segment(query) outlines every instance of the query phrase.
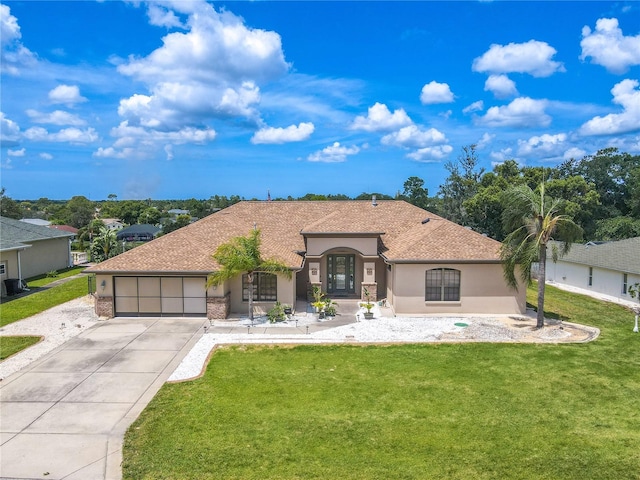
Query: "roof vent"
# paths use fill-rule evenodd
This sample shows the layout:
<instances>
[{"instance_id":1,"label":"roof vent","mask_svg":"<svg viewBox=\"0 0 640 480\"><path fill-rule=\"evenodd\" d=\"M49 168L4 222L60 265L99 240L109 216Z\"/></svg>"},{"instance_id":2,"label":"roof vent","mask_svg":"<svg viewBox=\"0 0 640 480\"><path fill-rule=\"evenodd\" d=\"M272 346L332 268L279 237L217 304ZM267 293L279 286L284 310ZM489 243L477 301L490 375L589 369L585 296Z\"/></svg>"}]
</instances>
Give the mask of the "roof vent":
<instances>
[{"instance_id":1,"label":"roof vent","mask_svg":"<svg viewBox=\"0 0 640 480\"><path fill-rule=\"evenodd\" d=\"M430 218L426 217L428 218L426 218L420 223L424 224L428 223L430 220Z\"/></svg>"},{"instance_id":2,"label":"roof vent","mask_svg":"<svg viewBox=\"0 0 640 480\"><path fill-rule=\"evenodd\" d=\"M377 206L377 204L376 195L372 195L372 206Z\"/></svg>"}]
</instances>

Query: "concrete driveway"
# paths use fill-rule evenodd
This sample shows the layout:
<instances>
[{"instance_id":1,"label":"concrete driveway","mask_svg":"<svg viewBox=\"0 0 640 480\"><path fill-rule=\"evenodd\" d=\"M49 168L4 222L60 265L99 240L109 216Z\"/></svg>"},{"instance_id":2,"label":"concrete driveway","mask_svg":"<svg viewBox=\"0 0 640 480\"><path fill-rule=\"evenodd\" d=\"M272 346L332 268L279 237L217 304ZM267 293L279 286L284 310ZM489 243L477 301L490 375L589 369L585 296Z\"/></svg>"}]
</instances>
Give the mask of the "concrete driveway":
<instances>
[{"instance_id":1,"label":"concrete driveway","mask_svg":"<svg viewBox=\"0 0 640 480\"><path fill-rule=\"evenodd\" d=\"M26 368L6 378L0 389L0 477L7 479L113 480L121 478L122 442L125 432L203 333L203 326L210 322L200 318L130 318L109 320L92 327Z\"/></svg>"}]
</instances>

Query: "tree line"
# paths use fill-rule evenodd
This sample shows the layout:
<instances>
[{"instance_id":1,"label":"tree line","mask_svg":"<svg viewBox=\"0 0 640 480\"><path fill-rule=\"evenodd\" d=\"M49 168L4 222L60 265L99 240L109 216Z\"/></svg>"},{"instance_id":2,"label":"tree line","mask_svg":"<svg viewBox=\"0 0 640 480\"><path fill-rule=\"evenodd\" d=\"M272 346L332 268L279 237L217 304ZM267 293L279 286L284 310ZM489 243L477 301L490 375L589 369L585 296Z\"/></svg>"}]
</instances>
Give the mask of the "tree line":
<instances>
[{"instance_id":1,"label":"tree line","mask_svg":"<svg viewBox=\"0 0 640 480\"><path fill-rule=\"evenodd\" d=\"M502 220L505 202L504 194L510 186L525 185L534 189L543 182L548 196L564 200L564 213L572 218L582 228L584 240L605 241L640 236L640 156L621 152L615 148L608 148L578 160L570 159L554 167L526 167L511 159L496 165L489 171L480 168L476 145L464 146L457 159L445 163L448 176L435 194L431 196L422 178L410 176L394 196L379 192L366 192L354 197L341 194L324 194L309 193L300 197L273 198L274 201L289 200L349 200L370 199L373 194L379 199L401 199L493 238L502 241L509 232L504 232ZM214 195L207 199L161 200L118 200L116 194L110 194L104 201L92 201L83 196L75 196L66 201L43 198L36 200L14 200L8 197L3 188L0 192L0 209L3 216L14 218L39 218L81 229L89 235L100 225L95 219L116 218L127 224L151 224L161 226L164 234L245 199L237 195L227 196ZM187 210L189 215L171 216L168 212L173 209Z\"/></svg>"}]
</instances>

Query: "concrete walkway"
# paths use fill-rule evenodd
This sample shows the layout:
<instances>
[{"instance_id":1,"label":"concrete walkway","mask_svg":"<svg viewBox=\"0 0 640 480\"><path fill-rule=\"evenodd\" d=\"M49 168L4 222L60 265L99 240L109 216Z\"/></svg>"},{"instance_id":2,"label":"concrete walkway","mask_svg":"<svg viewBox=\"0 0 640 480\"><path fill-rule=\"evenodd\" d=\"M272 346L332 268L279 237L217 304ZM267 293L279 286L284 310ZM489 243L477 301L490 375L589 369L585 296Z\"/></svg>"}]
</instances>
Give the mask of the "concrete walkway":
<instances>
[{"instance_id":1,"label":"concrete walkway","mask_svg":"<svg viewBox=\"0 0 640 480\"><path fill-rule=\"evenodd\" d=\"M200 318L129 319L111 319L92 327L39 360L4 380L0 389L0 478L7 479L111 480L121 478L122 443L125 432L202 335L206 321Z\"/></svg>"}]
</instances>

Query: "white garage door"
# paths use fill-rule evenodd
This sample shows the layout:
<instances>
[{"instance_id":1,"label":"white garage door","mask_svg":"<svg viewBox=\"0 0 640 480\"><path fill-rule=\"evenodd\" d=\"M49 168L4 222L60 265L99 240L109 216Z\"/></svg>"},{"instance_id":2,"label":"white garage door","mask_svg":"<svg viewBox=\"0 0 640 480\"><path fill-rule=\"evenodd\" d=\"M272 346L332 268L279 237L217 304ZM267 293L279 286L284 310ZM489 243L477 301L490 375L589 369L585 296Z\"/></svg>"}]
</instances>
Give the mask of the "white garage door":
<instances>
[{"instance_id":1,"label":"white garage door","mask_svg":"<svg viewBox=\"0 0 640 480\"><path fill-rule=\"evenodd\" d=\"M116 316L206 316L206 277L115 277L115 308Z\"/></svg>"}]
</instances>

